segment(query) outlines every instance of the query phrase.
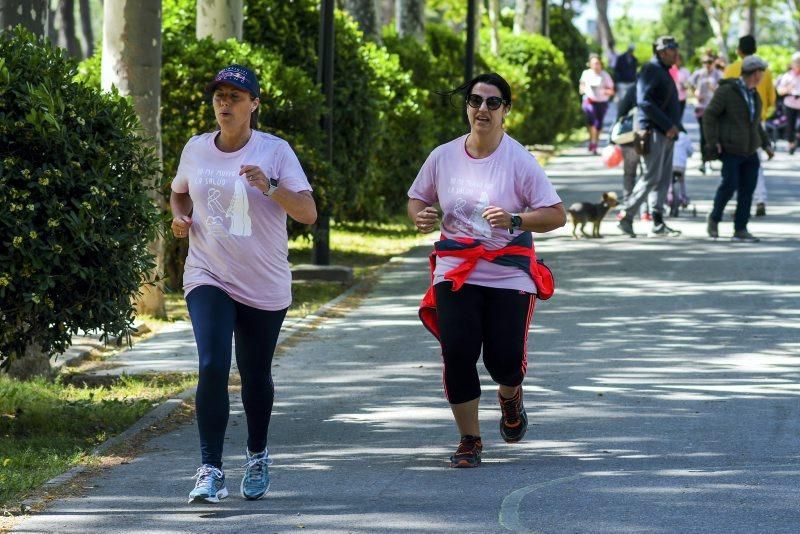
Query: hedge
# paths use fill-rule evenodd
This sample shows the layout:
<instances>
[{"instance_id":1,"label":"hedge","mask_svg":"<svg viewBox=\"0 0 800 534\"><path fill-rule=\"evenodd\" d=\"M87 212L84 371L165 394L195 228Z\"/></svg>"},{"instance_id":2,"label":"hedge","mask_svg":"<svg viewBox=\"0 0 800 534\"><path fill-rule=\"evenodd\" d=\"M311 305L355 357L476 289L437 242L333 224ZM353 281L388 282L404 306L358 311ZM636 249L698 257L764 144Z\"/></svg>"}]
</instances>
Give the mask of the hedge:
<instances>
[{"instance_id":1,"label":"hedge","mask_svg":"<svg viewBox=\"0 0 800 534\"><path fill-rule=\"evenodd\" d=\"M48 354L65 351L74 332L97 329L114 336L129 333L133 319L132 299L155 265L147 245L156 237L160 214L148 195L150 182L159 175L155 152L136 132L141 128L130 103L115 93L104 94L75 80L75 64L60 50L20 28L0 35L0 201L6 208L0 214L0 358L9 362L31 350Z\"/></svg>"}]
</instances>

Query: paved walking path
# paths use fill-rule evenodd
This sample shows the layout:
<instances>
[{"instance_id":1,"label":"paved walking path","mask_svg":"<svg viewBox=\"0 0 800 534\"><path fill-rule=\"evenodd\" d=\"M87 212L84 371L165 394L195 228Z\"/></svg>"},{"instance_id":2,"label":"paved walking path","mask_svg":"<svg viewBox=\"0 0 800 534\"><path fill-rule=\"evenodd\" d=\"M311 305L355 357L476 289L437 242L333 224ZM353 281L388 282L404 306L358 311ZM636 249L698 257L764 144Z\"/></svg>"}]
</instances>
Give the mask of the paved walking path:
<instances>
[{"instance_id":1,"label":"paved walking path","mask_svg":"<svg viewBox=\"0 0 800 534\"><path fill-rule=\"evenodd\" d=\"M415 310L427 282L425 250L418 249L389 266L368 298L344 316L329 319L283 352L274 365L277 397L270 437L272 489L264 501L248 502L237 496L246 437L240 402L234 404L226 445L225 467L232 496L216 506L190 506L185 503L199 455L195 425L189 424L150 442L139 459L106 471L84 495L63 499L20 524L16 532L507 532L796 532L800 521L800 282L796 269L800 262L800 171L783 151L768 167L770 198L767 217L753 221L751 231L765 239L761 244L736 244L704 237L704 221L718 177L689 172L688 187L699 213L696 218L683 215L669 223L685 232L680 239L620 237L611 216L603 225L604 240L571 240L567 228L539 238L537 249L555 271L558 285L556 297L537 306L529 347L529 374L524 385L531 426L524 442L508 446L499 438L495 389L485 373L481 419L485 448L483 466L473 470L450 470L445 462L458 439L440 385L440 363L436 341L419 325ZM620 190L620 170L603 170L598 159L577 149L551 162L547 169L566 203L599 198L601 191ZM730 234L729 222L722 223L722 234Z\"/></svg>"}]
</instances>

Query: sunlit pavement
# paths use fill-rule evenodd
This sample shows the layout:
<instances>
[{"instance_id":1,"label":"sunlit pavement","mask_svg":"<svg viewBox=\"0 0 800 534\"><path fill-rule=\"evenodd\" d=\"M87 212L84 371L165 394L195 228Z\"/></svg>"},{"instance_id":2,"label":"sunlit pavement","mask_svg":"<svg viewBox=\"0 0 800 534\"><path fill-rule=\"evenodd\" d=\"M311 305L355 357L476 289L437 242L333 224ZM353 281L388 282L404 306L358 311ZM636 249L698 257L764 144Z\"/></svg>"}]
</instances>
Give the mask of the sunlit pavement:
<instances>
[{"instance_id":1,"label":"sunlit pavement","mask_svg":"<svg viewBox=\"0 0 800 534\"><path fill-rule=\"evenodd\" d=\"M277 399L270 436L272 487L264 501L246 502L238 496L246 428L239 403L233 407L225 460L231 497L218 505L192 506L185 504L198 458L196 428L190 424L153 441L139 460L110 470L80 496L55 502L49 510L22 523L18 532L385 532L797 532L800 521L800 281L797 236L800 230L800 173L782 144L777 158L766 165L770 197L767 217L752 220L750 230L763 239L759 244L731 244L729 217L720 226L723 239L705 238L705 218L719 173L701 176L694 160L686 183L698 216L685 213L667 222L684 233L678 238L621 237L611 213L601 229L605 238L573 240L567 228L539 238L537 251L555 271L558 287L552 300L538 304L530 337L526 403L532 425L524 442L507 446L499 436L495 389L485 372L481 418L484 443L483 466L472 470L451 470L445 462L458 440L442 391L438 346L416 318L416 307L427 283L425 249L394 262L360 308L330 320L280 355L275 368ZM547 169L566 203L598 199L602 191L621 189L621 169L605 170L599 160L577 149L551 162ZM649 226L636 221L636 230L645 233Z\"/></svg>"}]
</instances>

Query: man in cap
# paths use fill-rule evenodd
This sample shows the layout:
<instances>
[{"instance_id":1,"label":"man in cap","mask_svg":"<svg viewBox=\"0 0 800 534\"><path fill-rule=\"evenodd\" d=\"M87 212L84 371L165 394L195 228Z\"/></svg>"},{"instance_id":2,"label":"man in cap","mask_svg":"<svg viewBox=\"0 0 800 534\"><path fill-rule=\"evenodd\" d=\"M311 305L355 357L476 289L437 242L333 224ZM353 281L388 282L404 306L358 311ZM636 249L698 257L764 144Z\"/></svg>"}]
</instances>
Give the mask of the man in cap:
<instances>
[{"instance_id":1,"label":"man in cap","mask_svg":"<svg viewBox=\"0 0 800 534\"><path fill-rule=\"evenodd\" d=\"M775 108L777 99L773 78L770 70L766 69L757 87L762 105L761 119L762 123L771 115ZM725 68L723 78L737 78L741 75L742 65L745 58L754 55L757 50L757 44L755 39L751 34L740 37L737 48L737 55L741 58ZM758 181L754 195L756 203L756 216L766 216L767 189L762 165L759 169Z\"/></svg>"},{"instance_id":2,"label":"man in cap","mask_svg":"<svg viewBox=\"0 0 800 534\"><path fill-rule=\"evenodd\" d=\"M706 108L702 119L706 143L704 150L711 153L716 152L722 162L722 181L715 195L713 208L707 219L707 231L709 236L716 239L719 235L718 225L722 218L726 204L736 192L737 200L732 241L739 242L759 242L758 238L752 235L747 228L753 196L761 163L757 153L759 147L763 148L771 160L774 154L770 141L761 122L762 102L756 89L769 65L756 55L744 57L741 66L741 74L739 78L723 80Z\"/></svg>"},{"instance_id":3,"label":"man in cap","mask_svg":"<svg viewBox=\"0 0 800 534\"><path fill-rule=\"evenodd\" d=\"M643 65L637 81L638 130L646 132L649 137L649 151L643 155L645 173L636 184L630 196L624 203L622 217L617 227L629 237L636 237L633 227L633 218L642 203L647 199L652 211L653 226L649 235L656 236L675 236L681 233L665 225L663 218L663 209L672 175L673 145L679 133L683 129L677 90L669 71L670 67L676 62L678 54L678 42L671 36L661 36L653 44L654 55L650 62Z\"/></svg>"}]
</instances>

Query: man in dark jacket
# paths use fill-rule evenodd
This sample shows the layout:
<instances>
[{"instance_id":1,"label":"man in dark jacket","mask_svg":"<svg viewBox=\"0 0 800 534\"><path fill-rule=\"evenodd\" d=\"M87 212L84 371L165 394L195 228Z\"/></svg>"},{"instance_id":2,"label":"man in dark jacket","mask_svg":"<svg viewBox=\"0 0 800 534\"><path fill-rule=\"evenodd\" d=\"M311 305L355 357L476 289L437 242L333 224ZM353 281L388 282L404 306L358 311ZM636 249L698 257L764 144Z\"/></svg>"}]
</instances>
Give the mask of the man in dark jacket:
<instances>
[{"instance_id":1,"label":"man in dark jacket","mask_svg":"<svg viewBox=\"0 0 800 534\"><path fill-rule=\"evenodd\" d=\"M675 63L678 53L678 43L672 36L661 36L653 44L654 58L642 67L637 80L638 129L649 133L649 151L644 155L645 173L636 184L632 193L624 205L624 214L618 225L619 230L631 237L636 237L633 227L633 218L639 207L645 200L649 201L652 212L653 224L650 235L655 236L675 236L681 233L668 227L663 220L663 209L672 175L672 164L674 140L683 129L676 85L669 73L669 68Z\"/></svg>"},{"instance_id":2,"label":"man in dark jacket","mask_svg":"<svg viewBox=\"0 0 800 534\"><path fill-rule=\"evenodd\" d=\"M618 100L623 97L629 87L635 85L638 66L637 60L634 55L634 46L630 45L626 51L617 57L614 66L614 74L615 88Z\"/></svg>"},{"instance_id":3,"label":"man in dark jacket","mask_svg":"<svg viewBox=\"0 0 800 534\"><path fill-rule=\"evenodd\" d=\"M742 60L741 77L721 80L719 87L706 108L702 119L706 143L705 151L719 155L722 162L722 181L715 195L713 208L707 219L707 232L711 238L719 237L718 224L722 218L725 206L736 192L737 204L734 220L734 233L731 240L741 242L759 242L758 238L752 235L747 229L754 190L756 186L760 162L757 153L759 147L764 148L770 160L774 155L771 144L761 122L762 101L756 89L767 67L767 63L757 56L751 55Z\"/></svg>"}]
</instances>

